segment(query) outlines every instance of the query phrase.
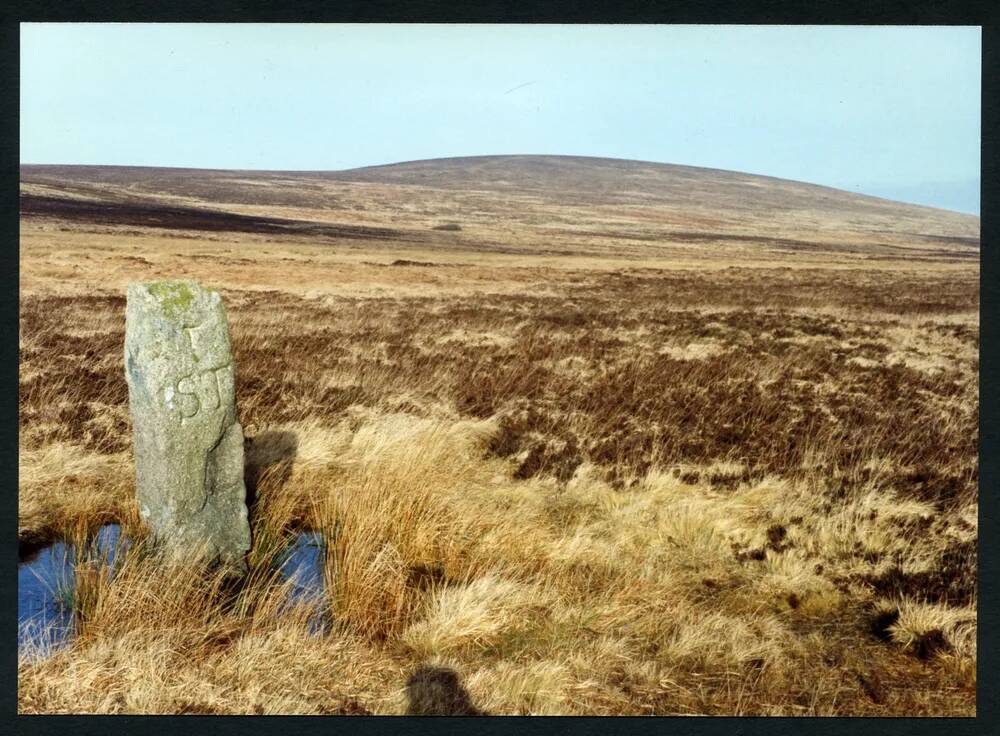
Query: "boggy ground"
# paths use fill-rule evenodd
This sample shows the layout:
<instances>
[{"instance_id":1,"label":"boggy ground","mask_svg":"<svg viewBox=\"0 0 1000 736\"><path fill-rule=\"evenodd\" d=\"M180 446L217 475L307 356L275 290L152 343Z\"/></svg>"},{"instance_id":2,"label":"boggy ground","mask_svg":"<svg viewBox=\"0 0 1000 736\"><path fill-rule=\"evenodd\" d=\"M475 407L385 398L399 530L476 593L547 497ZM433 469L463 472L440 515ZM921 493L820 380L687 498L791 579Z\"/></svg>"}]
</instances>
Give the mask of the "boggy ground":
<instances>
[{"instance_id":1,"label":"boggy ground","mask_svg":"<svg viewBox=\"0 0 1000 736\"><path fill-rule=\"evenodd\" d=\"M628 260L405 250L360 243L316 246L292 237L106 230L28 223L22 231L19 540L26 547L59 537L83 540L103 523L119 521L137 541L111 583L88 563L77 567L78 638L44 660L21 654L18 709L24 713L333 713L970 715L975 713L978 393L978 267L966 261L932 263L819 256L793 260L690 256ZM127 396L122 363L125 282L185 275L220 288L228 308L236 361L238 410L247 436L248 483L254 500L251 576L241 588L200 569L161 569L145 555L134 503ZM326 630L315 634L307 605L287 608L272 562L281 545L307 526L322 530L326 540Z\"/></svg>"}]
</instances>

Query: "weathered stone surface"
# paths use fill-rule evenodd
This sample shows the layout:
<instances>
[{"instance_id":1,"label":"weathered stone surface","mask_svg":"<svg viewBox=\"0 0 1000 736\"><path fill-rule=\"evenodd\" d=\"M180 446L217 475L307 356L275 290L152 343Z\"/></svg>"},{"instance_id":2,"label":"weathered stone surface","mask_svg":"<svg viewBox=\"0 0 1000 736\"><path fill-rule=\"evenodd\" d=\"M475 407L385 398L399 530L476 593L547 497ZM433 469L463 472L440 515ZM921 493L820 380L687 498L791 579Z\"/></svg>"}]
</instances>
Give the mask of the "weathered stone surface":
<instances>
[{"instance_id":1,"label":"weathered stone surface","mask_svg":"<svg viewBox=\"0 0 1000 736\"><path fill-rule=\"evenodd\" d=\"M234 371L226 314L220 295L187 279L146 284L133 283L128 286L126 317L125 367L133 425L137 493L141 514L161 548L178 557L200 549L209 560L218 561L237 571L245 571L245 555L250 546L243 459L243 432L235 411Z\"/></svg>"}]
</instances>

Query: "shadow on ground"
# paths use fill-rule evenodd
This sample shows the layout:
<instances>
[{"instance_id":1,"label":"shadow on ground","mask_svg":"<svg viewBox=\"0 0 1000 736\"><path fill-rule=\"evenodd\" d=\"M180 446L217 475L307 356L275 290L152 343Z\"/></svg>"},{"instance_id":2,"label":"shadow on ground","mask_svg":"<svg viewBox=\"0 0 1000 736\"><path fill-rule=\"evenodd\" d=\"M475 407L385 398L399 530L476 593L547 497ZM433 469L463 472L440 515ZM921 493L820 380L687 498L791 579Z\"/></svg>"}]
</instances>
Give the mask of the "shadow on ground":
<instances>
[{"instance_id":1,"label":"shadow on ground","mask_svg":"<svg viewBox=\"0 0 1000 736\"><path fill-rule=\"evenodd\" d=\"M245 460L244 477L247 494L246 501L248 509L252 515L256 502L259 483L264 473L275 474L278 487L287 481L291 474L293 464L297 454L298 438L294 432L286 431L266 431L251 438L244 438L244 454Z\"/></svg>"},{"instance_id":2,"label":"shadow on ground","mask_svg":"<svg viewBox=\"0 0 1000 736\"><path fill-rule=\"evenodd\" d=\"M473 705L468 693L461 684L458 674L450 668L422 665L412 674L407 683L406 689L408 700L407 715L422 716L478 716L489 715Z\"/></svg>"}]
</instances>

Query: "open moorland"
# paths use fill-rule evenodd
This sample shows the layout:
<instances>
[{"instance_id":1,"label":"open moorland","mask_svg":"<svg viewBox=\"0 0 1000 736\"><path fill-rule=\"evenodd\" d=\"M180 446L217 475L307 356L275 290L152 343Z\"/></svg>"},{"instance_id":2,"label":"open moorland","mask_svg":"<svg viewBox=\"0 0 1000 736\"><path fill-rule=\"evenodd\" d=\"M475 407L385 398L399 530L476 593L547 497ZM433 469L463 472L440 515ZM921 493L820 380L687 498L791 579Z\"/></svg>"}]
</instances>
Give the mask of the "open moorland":
<instances>
[{"instance_id":1,"label":"open moorland","mask_svg":"<svg viewBox=\"0 0 1000 736\"><path fill-rule=\"evenodd\" d=\"M974 715L976 707L979 299L979 218L770 178L663 164L565 157L487 157L419 162L341 172L258 172L105 167L21 166L19 544L25 555L57 539L75 541L74 638L57 652L20 651L18 700L21 713ZM123 340L127 282L190 277L221 291L229 313L254 541L248 578L237 585L209 569L163 566L148 555L135 501ZM274 561L307 528L323 538L323 596L293 605ZM108 576L85 542L107 523L118 523L133 542Z\"/></svg>"}]
</instances>

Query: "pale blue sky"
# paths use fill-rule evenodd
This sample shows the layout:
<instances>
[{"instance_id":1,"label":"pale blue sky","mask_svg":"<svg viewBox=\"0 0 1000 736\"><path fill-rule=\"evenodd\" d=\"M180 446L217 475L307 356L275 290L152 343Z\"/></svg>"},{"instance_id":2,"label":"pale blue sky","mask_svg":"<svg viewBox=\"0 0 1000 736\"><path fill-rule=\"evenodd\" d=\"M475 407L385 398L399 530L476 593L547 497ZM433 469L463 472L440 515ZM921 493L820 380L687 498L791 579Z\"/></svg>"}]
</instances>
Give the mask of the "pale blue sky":
<instances>
[{"instance_id":1,"label":"pale blue sky","mask_svg":"<svg viewBox=\"0 0 1000 736\"><path fill-rule=\"evenodd\" d=\"M967 212L979 212L980 98L980 29L971 27L579 26L148 24L22 24L21 29L21 161L25 163L76 163L259 169L337 169L437 157L498 154L567 154L626 158L729 169L805 181Z\"/></svg>"}]
</instances>

